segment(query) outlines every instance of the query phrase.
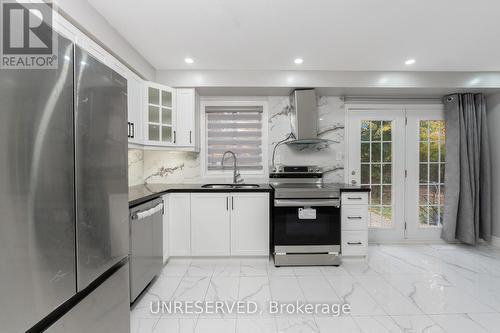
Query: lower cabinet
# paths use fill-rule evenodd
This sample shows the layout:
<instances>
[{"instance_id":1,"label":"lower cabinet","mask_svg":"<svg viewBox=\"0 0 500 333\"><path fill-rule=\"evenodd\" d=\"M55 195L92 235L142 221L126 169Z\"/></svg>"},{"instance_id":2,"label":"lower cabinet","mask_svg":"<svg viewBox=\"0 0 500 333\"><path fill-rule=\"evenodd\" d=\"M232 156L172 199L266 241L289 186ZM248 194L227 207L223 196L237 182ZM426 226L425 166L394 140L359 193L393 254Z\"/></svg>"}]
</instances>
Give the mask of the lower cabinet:
<instances>
[{"instance_id":1,"label":"lower cabinet","mask_svg":"<svg viewBox=\"0 0 500 333\"><path fill-rule=\"evenodd\" d=\"M269 194L265 193L231 193L231 255L245 256L246 255L268 255L269 251Z\"/></svg>"},{"instance_id":2,"label":"lower cabinet","mask_svg":"<svg viewBox=\"0 0 500 333\"><path fill-rule=\"evenodd\" d=\"M269 194L265 192L225 193L212 192L208 193L168 193L168 234L169 250L167 255L174 256L264 256L269 254L269 229L270 225L269 210Z\"/></svg>"},{"instance_id":3,"label":"lower cabinet","mask_svg":"<svg viewBox=\"0 0 500 333\"><path fill-rule=\"evenodd\" d=\"M341 237L342 241L341 248L342 257L357 256L366 256L368 249L368 233L369 217L370 219L368 208L368 192L344 192L341 196L342 205L341 206L341 226L342 232Z\"/></svg>"},{"instance_id":4,"label":"lower cabinet","mask_svg":"<svg viewBox=\"0 0 500 333\"><path fill-rule=\"evenodd\" d=\"M230 255L230 218L229 193L191 193L191 254L194 256L226 256Z\"/></svg>"},{"instance_id":5,"label":"lower cabinet","mask_svg":"<svg viewBox=\"0 0 500 333\"><path fill-rule=\"evenodd\" d=\"M190 193L168 193L169 200L168 209L169 236L168 234L169 252L170 256L191 256L191 208Z\"/></svg>"}]
</instances>

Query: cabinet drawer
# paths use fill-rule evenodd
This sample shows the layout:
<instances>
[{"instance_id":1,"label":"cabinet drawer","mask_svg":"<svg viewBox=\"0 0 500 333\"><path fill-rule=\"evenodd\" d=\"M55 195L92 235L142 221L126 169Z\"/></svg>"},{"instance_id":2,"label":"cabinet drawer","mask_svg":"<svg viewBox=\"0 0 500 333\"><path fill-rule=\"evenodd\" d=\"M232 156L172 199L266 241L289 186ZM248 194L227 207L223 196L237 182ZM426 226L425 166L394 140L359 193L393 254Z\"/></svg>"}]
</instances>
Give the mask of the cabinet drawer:
<instances>
[{"instance_id":1,"label":"cabinet drawer","mask_svg":"<svg viewBox=\"0 0 500 333\"><path fill-rule=\"evenodd\" d=\"M368 209L368 205L347 205L342 207L341 215L342 230L367 230L368 226L368 216L369 218Z\"/></svg>"},{"instance_id":2,"label":"cabinet drawer","mask_svg":"<svg viewBox=\"0 0 500 333\"><path fill-rule=\"evenodd\" d=\"M362 256L367 255L367 251L368 235L367 231L342 231L342 246L341 248L342 256Z\"/></svg>"},{"instance_id":3,"label":"cabinet drawer","mask_svg":"<svg viewBox=\"0 0 500 333\"><path fill-rule=\"evenodd\" d=\"M342 205L367 205L368 203L368 192L346 192L342 193Z\"/></svg>"}]
</instances>

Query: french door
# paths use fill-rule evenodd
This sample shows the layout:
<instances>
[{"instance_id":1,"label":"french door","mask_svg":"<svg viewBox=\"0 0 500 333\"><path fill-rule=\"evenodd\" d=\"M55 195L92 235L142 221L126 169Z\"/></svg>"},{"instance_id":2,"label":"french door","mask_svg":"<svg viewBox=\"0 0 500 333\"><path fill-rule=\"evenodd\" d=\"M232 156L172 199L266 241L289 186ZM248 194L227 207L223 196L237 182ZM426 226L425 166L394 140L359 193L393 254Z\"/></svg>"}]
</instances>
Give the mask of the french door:
<instances>
[{"instance_id":1,"label":"french door","mask_svg":"<svg viewBox=\"0 0 500 333\"><path fill-rule=\"evenodd\" d=\"M347 106L348 117L347 126L347 180L353 184L371 187L369 207L370 214L369 235L371 241L393 241L405 239L423 239L430 240L439 238L444 199L444 168L445 154L444 145L445 139L443 111L441 105L424 105L420 106Z\"/></svg>"}]
</instances>

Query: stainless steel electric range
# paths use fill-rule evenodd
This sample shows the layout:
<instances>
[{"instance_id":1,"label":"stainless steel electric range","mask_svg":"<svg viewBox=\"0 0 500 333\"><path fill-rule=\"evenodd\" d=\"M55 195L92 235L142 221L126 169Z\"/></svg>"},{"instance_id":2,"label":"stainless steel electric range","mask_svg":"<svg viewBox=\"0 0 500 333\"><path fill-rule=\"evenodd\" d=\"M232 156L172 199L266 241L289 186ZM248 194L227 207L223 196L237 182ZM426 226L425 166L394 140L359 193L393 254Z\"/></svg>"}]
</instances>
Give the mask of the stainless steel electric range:
<instances>
[{"instance_id":1,"label":"stainless steel electric range","mask_svg":"<svg viewBox=\"0 0 500 333\"><path fill-rule=\"evenodd\" d=\"M270 184L274 189L273 226L272 230L273 238L273 252L275 266L302 265L340 265L339 257L341 240L340 195L340 184L330 183L323 183L323 172L322 168L315 166L277 166L270 171Z\"/></svg>"}]
</instances>

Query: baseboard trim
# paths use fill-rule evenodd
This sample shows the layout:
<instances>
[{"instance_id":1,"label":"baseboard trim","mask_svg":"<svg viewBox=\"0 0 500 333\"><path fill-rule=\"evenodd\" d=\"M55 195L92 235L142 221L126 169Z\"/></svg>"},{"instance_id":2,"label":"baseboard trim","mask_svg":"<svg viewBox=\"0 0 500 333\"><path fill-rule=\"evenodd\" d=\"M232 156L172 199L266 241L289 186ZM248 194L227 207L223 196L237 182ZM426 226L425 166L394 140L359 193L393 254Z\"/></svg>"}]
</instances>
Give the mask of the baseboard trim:
<instances>
[{"instance_id":1,"label":"baseboard trim","mask_svg":"<svg viewBox=\"0 0 500 333\"><path fill-rule=\"evenodd\" d=\"M441 239L404 239L402 240L369 240L369 244L374 245L383 245L388 244L386 245L395 244L426 244L435 245L452 244L456 244L459 242L448 242Z\"/></svg>"},{"instance_id":2,"label":"baseboard trim","mask_svg":"<svg viewBox=\"0 0 500 333\"><path fill-rule=\"evenodd\" d=\"M492 236L491 239L491 244L492 246L500 248L500 237L494 236Z\"/></svg>"}]
</instances>

